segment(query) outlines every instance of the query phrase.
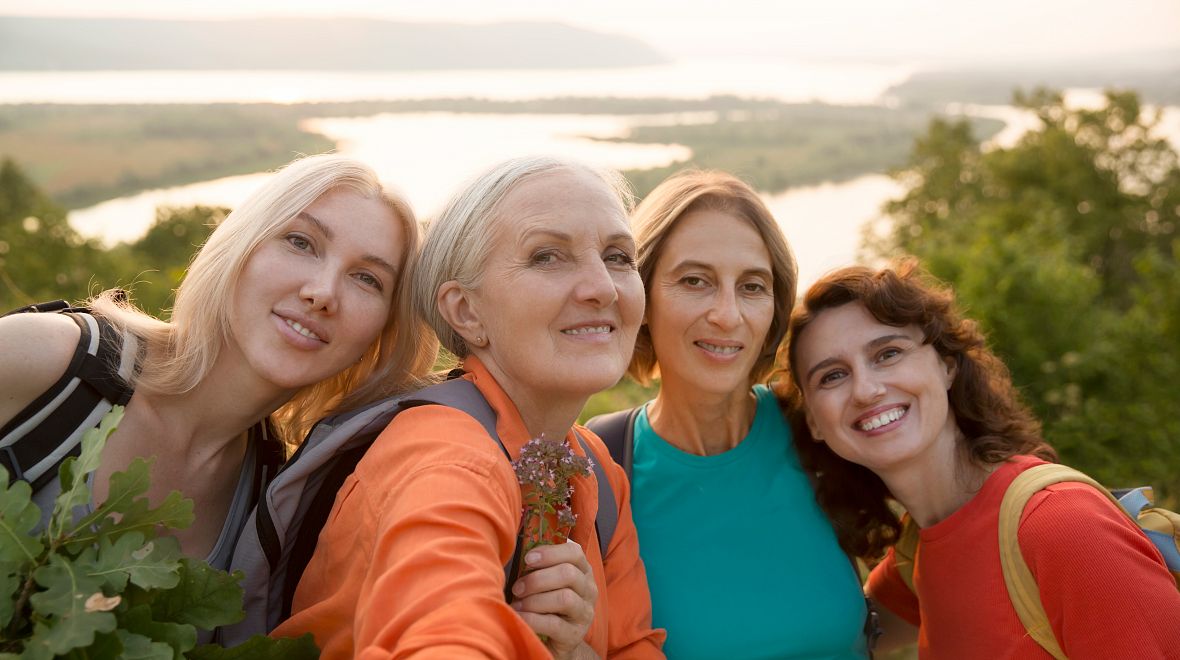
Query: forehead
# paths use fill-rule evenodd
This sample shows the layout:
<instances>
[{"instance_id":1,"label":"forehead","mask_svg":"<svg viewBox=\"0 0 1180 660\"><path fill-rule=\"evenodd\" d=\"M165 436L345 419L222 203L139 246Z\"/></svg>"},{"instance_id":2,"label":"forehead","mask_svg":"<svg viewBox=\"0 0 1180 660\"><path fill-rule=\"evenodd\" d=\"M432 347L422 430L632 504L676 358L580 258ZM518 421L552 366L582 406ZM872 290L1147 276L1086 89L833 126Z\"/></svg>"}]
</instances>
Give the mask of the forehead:
<instances>
[{"instance_id":1,"label":"forehead","mask_svg":"<svg viewBox=\"0 0 1180 660\"><path fill-rule=\"evenodd\" d=\"M629 229L625 212L618 197L601 178L590 172L572 168L552 171L530 177L514 186L504 197L496 210L494 220L497 237L508 237L514 240L526 229L538 225L568 232L578 229L615 232Z\"/></svg>"},{"instance_id":2,"label":"forehead","mask_svg":"<svg viewBox=\"0 0 1180 660\"><path fill-rule=\"evenodd\" d=\"M861 302L850 302L838 307L826 309L817 314L797 341L796 356L800 366L805 370L812 364L821 360L858 352L875 339L887 335L903 334L918 342L922 342L923 336L921 329L917 325L895 326L882 323L873 316Z\"/></svg>"},{"instance_id":3,"label":"forehead","mask_svg":"<svg viewBox=\"0 0 1180 660\"><path fill-rule=\"evenodd\" d=\"M772 269L769 251L761 235L749 220L733 213L709 209L692 210L681 216L672 227L668 236L661 248L657 263L657 269L672 268L682 261L689 260L706 263L716 266L732 266L741 269Z\"/></svg>"},{"instance_id":4,"label":"forehead","mask_svg":"<svg viewBox=\"0 0 1180 660\"><path fill-rule=\"evenodd\" d=\"M332 243L359 249L394 263L398 261L407 242L404 224L380 195L366 195L350 188L341 186L328 190L287 223L306 223L328 235Z\"/></svg>"}]
</instances>

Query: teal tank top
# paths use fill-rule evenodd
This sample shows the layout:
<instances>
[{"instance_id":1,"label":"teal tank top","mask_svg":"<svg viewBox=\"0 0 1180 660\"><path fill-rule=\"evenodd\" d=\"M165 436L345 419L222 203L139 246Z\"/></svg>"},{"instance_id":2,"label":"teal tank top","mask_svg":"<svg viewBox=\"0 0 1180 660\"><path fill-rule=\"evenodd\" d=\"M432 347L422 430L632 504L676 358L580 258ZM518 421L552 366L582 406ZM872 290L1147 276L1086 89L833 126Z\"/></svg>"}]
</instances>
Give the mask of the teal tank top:
<instances>
[{"instance_id":1,"label":"teal tank top","mask_svg":"<svg viewBox=\"0 0 1180 660\"><path fill-rule=\"evenodd\" d=\"M833 529L816 502L809 478L799 465L790 430L771 391L756 385L757 411L748 435L731 452L705 457L685 453L658 436L652 428L645 409L635 418L632 509L652 597L654 626L668 630L664 652L672 659L805 658L858 659L868 657L863 634L866 608L857 576L838 544Z\"/></svg>"}]
</instances>

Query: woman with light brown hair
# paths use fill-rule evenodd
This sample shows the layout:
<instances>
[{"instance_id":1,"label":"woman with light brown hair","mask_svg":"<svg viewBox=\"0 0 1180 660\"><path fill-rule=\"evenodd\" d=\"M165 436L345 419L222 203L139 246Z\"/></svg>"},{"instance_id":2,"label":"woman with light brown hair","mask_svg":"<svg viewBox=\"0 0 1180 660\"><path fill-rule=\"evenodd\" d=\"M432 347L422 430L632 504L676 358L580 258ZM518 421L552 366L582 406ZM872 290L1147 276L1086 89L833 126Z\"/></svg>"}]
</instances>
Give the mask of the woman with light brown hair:
<instances>
[{"instance_id":1,"label":"woman with light brown hair","mask_svg":"<svg viewBox=\"0 0 1180 660\"><path fill-rule=\"evenodd\" d=\"M1002 504L1012 484L1057 458L1041 435L1039 424L1021 401L1005 366L988 347L977 324L958 313L952 293L908 261L879 271L856 266L833 272L812 285L790 321L789 367L811 440L800 444L804 467L817 474L819 500L834 521L845 547L862 556L874 556L898 539L899 523L887 504L890 498L904 506L916 527L917 551L911 561L892 549L871 574L866 591L882 608L886 644L916 637L922 657L971 658L1173 658L1180 647L1180 594L1157 548L1107 494L1075 479L1035 489L1019 517L1013 547L1004 543ZM1030 628L1007 588L1011 570L1002 566L1020 555L1036 582L1031 598L1041 606L1043 621Z\"/></svg>"},{"instance_id":2,"label":"woman with light brown hair","mask_svg":"<svg viewBox=\"0 0 1180 660\"><path fill-rule=\"evenodd\" d=\"M753 189L732 175L720 172L685 171L666 180L648 195L633 214L640 274L646 287L647 308L628 373L643 384L658 379L659 389L655 399L635 409L597 418L588 424L610 444L622 447L615 457L630 470L633 492L632 508L652 595L653 625L667 629L666 653L675 658L819 657L862 658L866 655L863 627L867 616L858 578L814 496L808 474L801 470L779 400L766 384L795 299L796 262L778 224Z\"/></svg>"}]
</instances>

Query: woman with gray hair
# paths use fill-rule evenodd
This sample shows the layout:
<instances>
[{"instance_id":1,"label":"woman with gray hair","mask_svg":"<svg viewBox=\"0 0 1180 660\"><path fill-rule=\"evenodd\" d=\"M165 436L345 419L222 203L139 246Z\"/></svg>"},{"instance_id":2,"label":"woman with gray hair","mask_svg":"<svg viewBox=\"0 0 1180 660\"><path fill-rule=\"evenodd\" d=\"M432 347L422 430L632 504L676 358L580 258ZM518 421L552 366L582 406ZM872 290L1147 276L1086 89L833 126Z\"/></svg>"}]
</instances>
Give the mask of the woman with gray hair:
<instances>
[{"instance_id":1,"label":"woman with gray hair","mask_svg":"<svg viewBox=\"0 0 1180 660\"><path fill-rule=\"evenodd\" d=\"M194 501L194 523L174 533L185 556L206 558L213 567L227 568L242 527L258 497L268 467L271 475L285 457L281 441L298 442L311 421L417 386L437 355L437 344L423 337L412 316L400 320L394 311L408 280L417 247L417 226L408 204L382 187L373 171L362 163L336 154L301 158L282 169L220 224L194 258L178 290L170 321L159 320L136 309L121 290L106 291L83 307L34 306L0 320L0 460L14 477L29 482L46 523L58 493L57 464L78 450L81 436L115 405L125 405L124 417L104 448L94 480L94 504L105 500L109 477L140 457L155 457L148 499L156 506L176 487Z\"/></svg>"},{"instance_id":2,"label":"woman with gray hair","mask_svg":"<svg viewBox=\"0 0 1180 660\"><path fill-rule=\"evenodd\" d=\"M424 651L443 657L543 658L548 657L661 657L662 632L650 627L650 601L629 507L627 480L599 440L573 423L589 396L616 383L627 367L643 312L643 289L634 265L635 247L627 222L625 187L619 179L577 164L548 158L527 158L505 162L479 177L456 196L429 229L414 285L414 304L497 415L498 438L514 460L531 438L563 439L572 454L585 456L579 435L601 466L616 497L618 525L605 552L600 551L596 526L598 483L593 475L574 477L571 508L577 519L567 544L544 546L526 552L527 575L510 586L514 602L505 602L504 565L511 560L521 519L522 493L511 465L484 427L464 412L435 404L411 408L396 416L345 481L294 597L293 616L272 634L281 637L313 632L325 658L402 656Z\"/></svg>"}]
</instances>

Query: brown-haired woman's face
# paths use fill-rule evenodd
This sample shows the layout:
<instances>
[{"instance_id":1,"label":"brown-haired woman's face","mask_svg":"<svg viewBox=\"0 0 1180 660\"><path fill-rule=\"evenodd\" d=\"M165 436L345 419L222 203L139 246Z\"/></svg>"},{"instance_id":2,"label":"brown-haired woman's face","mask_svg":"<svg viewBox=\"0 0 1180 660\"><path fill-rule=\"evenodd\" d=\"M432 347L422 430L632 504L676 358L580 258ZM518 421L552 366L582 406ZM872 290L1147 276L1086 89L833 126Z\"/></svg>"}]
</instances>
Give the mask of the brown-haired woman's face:
<instances>
[{"instance_id":1,"label":"brown-haired woman's face","mask_svg":"<svg viewBox=\"0 0 1180 660\"><path fill-rule=\"evenodd\" d=\"M805 402L808 423L813 435L842 457L882 474L917 464L938 464L944 460L954 462L956 428L947 393L955 373L954 361L942 358L930 344L923 343L924 335L917 325L898 327L881 323L861 304L856 302L820 311L796 340L795 350L797 374Z\"/></svg>"},{"instance_id":2,"label":"brown-haired woman's face","mask_svg":"<svg viewBox=\"0 0 1180 660\"><path fill-rule=\"evenodd\" d=\"M649 330L662 381L716 394L727 394L748 388L751 370L762 351L775 311L772 267L769 252L758 231L745 220L720 211L702 210L689 212L679 219L663 244L651 278L647 314Z\"/></svg>"}]
</instances>

